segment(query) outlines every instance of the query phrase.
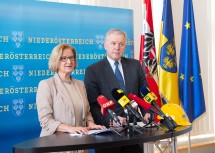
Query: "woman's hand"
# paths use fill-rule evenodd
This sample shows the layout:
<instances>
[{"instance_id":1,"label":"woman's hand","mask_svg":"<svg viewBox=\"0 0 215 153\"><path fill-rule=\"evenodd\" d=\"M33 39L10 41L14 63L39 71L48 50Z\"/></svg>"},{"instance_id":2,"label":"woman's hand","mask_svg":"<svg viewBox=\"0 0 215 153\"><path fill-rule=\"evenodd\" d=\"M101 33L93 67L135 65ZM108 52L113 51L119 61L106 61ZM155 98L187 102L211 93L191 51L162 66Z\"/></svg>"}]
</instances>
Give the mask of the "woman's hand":
<instances>
[{"instance_id":1,"label":"woman's hand","mask_svg":"<svg viewBox=\"0 0 215 153\"><path fill-rule=\"evenodd\" d=\"M87 134L88 133L88 129L85 127L68 127L67 131L70 133L81 134Z\"/></svg>"},{"instance_id":2,"label":"woman's hand","mask_svg":"<svg viewBox=\"0 0 215 153\"><path fill-rule=\"evenodd\" d=\"M88 129L85 127L73 127L69 125L64 124L60 124L57 129L56 132L65 132L77 134L87 134L88 133Z\"/></svg>"},{"instance_id":3,"label":"woman's hand","mask_svg":"<svg viewBox=\"0 0 215 153\"><path fill-rule=\"evenodd\" d=\"M90 130L96 129L101 130L107 129L105 128L107 127L100 125L98 125L92 122L89 122L88 125L87 129Z\"/></svg>"}]
</instances>

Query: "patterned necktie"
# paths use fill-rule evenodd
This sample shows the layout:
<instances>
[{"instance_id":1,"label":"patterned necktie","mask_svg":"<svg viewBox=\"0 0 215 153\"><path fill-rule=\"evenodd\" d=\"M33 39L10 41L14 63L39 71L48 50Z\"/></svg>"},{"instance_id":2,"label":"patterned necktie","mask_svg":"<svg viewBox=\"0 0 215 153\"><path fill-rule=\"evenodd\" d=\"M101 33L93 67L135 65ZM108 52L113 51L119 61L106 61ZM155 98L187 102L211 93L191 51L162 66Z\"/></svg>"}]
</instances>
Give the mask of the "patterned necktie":
<instances>
[{"instance_id":1,"label":"patterned necktie","mask_svg":"<svg viewBox=\"0 0 215 153\"><path fill-rule=\"evenodd\" d=\"M125 87L123 78L121 73L118 67L119 63L120 62L115 61L114 66L115 64L115 75L119 84L121 89L126 93L126 87Z\"/></svg>"}]
</instances>

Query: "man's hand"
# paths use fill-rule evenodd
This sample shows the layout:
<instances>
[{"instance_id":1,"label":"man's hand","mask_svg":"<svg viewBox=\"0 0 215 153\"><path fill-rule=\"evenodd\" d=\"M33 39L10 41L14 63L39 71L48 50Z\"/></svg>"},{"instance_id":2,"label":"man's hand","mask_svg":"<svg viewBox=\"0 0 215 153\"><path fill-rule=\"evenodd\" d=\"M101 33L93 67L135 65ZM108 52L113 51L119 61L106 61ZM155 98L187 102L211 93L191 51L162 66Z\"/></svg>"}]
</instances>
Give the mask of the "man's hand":
<instances>
[{"instance_id":1,"label":"man's hand","mask_svg":"<svg viewBox=\"0 0 215 153\"><path fill-rule=\"evenodd\" d=\"M147 113L145 114L143 119L148 123L149 123L149 119L151 118L151 114L149 113Z\"/></svg>"},{"instance_id":2,"label":"man's hand","mask_svg":"<svg viewBox=\"0 0 215 153\"><path fill-rule=\"evenodd\" d=\"M126 123L126 118L119 116L117 116L122 126L123 125ZM113 126L115 127L119 127L120 125L114 121L113 122Z\"/></svg>"}]
</instances>

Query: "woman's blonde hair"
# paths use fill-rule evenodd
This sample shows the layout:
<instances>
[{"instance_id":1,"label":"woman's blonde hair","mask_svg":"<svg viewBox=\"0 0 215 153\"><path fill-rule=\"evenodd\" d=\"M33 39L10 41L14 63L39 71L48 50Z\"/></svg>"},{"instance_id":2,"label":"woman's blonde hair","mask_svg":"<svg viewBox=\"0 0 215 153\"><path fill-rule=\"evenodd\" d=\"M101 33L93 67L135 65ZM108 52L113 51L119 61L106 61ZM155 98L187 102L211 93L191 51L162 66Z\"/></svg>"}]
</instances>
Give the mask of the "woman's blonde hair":
<instances>
[{"instance_id":1,"label":"woman's blonde hair","mask_svg":"<svg viewBox=\"0 0 215 153\"><path fill-rule=\"evenodd\" d=\"M52 52L51 53L50 58L48 63L49 69L53 71L53 72L57 72L58 71L59 63L60 65L60 60L62 53L64 49L71 49L72 53L73 52L75 60L75 62L74 60L75 64L74 68L77 68L76 53L76 52L75 48L69 45L70 44L63 43L61 44L60 44L53 48Z\"/></svg>"}]
</instances>

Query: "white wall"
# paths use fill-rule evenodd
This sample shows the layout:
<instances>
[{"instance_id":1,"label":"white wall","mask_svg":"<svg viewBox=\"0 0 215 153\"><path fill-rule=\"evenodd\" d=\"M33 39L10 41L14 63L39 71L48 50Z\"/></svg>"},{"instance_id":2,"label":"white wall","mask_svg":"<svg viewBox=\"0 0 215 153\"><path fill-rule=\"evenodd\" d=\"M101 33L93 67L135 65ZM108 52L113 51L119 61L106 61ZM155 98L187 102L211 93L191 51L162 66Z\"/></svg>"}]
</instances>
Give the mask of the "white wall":
<instances>
[{"instance_id":1,"label":"white wall","mask_svg":"<svg viewBox=\"0 0 215 153\"><path fill-rule=\"evenodd\" d=\"M214 67L215 63L215 27L215 9L214 11L215 5L215 1L213 0L212 0L207 4L208 11L208 15L207 17L210 22L209 21L208 28L209 30L206 30L208 34L208 36L206 39L207 42L208 40L208 43L206 43L207 49L209 53L208 56L208 65L207 69L208 75L208 86L205 88L208 88L210 98L209 96L208 100L209 106L212 108L207 110L211 111L209 113L209 114L213 114L211 113L214 112L215 108L215 79L211 79L214 78L215 78L215 71ZM214 122L215 117L214 117L215 115L213 115L210 120L212 120L214 121L212 126L215 127L215 120ZM207 28L203 28L206 29L208 29Z\"/></svg>"},{"instance_id":2,"label":"white wall","mask_svg":"<svg viewBox=\"0 0 215 153\"><path fill-rule=\"evenodd\" d=\"M214 51L215 45L212 43L215 43L215 16L213 15L215 12L213 8L215 8L215 2L212 0L193 0L194 13L195 17L196 29L200 61L202 73L204 93L205 95L206 109L206 113L196 120L193 125L193 129L191 135L205 134L210 133L214 133L214 123L214 116L215 104L214 106L215 99L213 95L215 95L214 86L215 88L215 82L211 79L215 77L215 69L211 66L215 64L215 55ZM107 7L128 8L134 10L134 48L135 52L134 54L136 59L139 59L139 51L140 37L142 30L142 4L143 0L52 0L58 2L70 3L84 5L103 6ZM171 0L172 6L174 26L177 56L178 60L179 60L180 47L182 26L183 0ZM152 0L152 4L154 24L155 38L156 44L158 44L159 38L160 23L162 14L162 0Z\"/></svg>"}]
</instances>

